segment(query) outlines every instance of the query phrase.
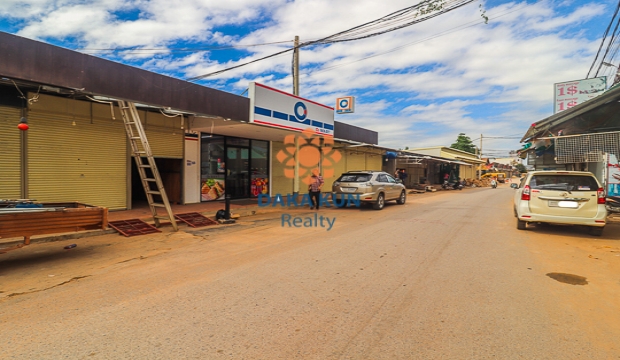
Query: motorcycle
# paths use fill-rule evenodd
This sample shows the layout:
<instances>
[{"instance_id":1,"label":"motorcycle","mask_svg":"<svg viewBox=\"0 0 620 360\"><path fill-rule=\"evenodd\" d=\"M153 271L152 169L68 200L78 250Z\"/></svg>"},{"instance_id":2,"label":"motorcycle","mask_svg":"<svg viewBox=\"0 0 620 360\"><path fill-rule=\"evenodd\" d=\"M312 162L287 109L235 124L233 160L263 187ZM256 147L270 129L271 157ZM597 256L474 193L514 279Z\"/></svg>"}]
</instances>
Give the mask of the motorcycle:
<instances>
[{"instance_id":1,"label":"motorcycle","mask_svg":"<svg viewBox=\"0 0 620 360\"><path fill-rule=\"evenodd\" d=\"M609 213L620 213L620 197L607 197L606 200L606 208Z\"/></svg>"},{"instance_id":2,"label":"motorcycle","mask_svg":"<svg viewBox=\"0 0 620 360\"><path fill-rule=\"evenodd\" d=\"M497 188L497 182L496 180L492 180L491 182L491 186L493 189Z\"/></svg>"},{"instance_id":3,"label":"motorcycle","mask_svg":"<svg viewBox=\"0 0 620 360\"><path fill-rule=\"evenodd\" d=\"M444 180L444 183L442 184L442 188L445 190L451 189L456 190L462 190L463 188L463 184L460 182L449 183L447 180Z\"/></svg>"}]
</instances>

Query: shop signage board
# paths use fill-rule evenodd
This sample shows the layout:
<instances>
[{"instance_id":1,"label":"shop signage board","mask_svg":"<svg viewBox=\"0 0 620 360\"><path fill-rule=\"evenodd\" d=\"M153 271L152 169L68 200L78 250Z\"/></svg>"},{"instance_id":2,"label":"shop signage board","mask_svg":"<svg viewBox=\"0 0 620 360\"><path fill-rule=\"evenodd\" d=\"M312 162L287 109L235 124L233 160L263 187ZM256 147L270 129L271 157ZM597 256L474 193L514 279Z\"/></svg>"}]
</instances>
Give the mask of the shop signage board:
<instances>
[{"instance_id":1,"label":"shop signage board","mask_svg":"<svg viewBox=\"0 0 620 360\"><path fill-rule=\"evenodd\" d=\"M336 99L336 113L340 114L353 113L354 113L354 109L355 99L353 96L348 96L344 97L340 97Z\"/></svg>"},{"instance_id":2,"label":"shop signage board","mask_svg":"<svg viewBox=\"0 0 620 360\"><path fill-rule=\"evenodd\" d=\"M607 179L606 177L607 187L606 192L607 196L620 196L620 166L617 159L615 155L611 154L607 154L606 165L607 163Z\"/></svg>"},{"instance_id":3,"label":"shop signage board","mask_svg":"<svg viewBox=\"0 0 620 360\"><path fill-rule=\"evenodd\" d=\"M606 90L607 82L607 78L604 76L596 78L572 81L554 84L554 114L571 108L602 94Z\"/></svg>"},{"instance_id":4,"label":"shop signage board","mask_svg":"<svg viewBox=\"0 0 620 360\"><path fill-rule=\"evenodd\" d=\"M333 136L334 130L334 108L278 90L261 84L252 82L249 87L250 107L250 122L266 126L294 131L303 131L309 128L313 129L315 133L328 136Z\"/></svg>"}]
</instances>

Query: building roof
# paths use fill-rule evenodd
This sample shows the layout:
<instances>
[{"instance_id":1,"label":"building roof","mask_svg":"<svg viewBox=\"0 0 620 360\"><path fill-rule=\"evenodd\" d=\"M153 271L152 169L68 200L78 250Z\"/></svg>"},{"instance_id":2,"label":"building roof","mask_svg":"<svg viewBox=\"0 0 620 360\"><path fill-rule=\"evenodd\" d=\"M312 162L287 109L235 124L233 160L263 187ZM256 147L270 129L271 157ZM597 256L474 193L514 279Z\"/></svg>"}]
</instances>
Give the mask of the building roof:
<instances>
[{"instance_id":1,"label":"building roof","mask_svg":"<svg viewBox=\"0 0 620 360\"><path fill-rule=\"evenodd\" d=\"M548 117L537 122L531 125L521 140L521 142L526 142L539 137L547 137L550 135L557 135L559 130L562 130L563 135L570 135L594 132L604 132L620 130L620 94L620 87L614 87L599 96L571 108Z\"/></svg>"},{"instance_id":2,"label":"building roof","mask_svg":"<svg viewBox=\"0 0 620 360\"><path fill-rule=\"evenodd\" d=\"M192 113L216 116L242 121L248 121L250 102L248 98L229 93L122 64L37 41L2 32L0 32L0 76L69 90L75 94L106 96L144 104L165 107Z\"/></svg>"},{"instance_id":3,"label":"building roof","mask_svg":"<svg viewBox=\"0 0 620 360\"><path fill-rule=\"evenodd\" d=\"M237 95L119 63L11 34L0 32L0 85L13 88L13 80L22 88L41 92L74 97L93 96L124 100L147 106L170 109L184 113L245 123L249 122L250 98ZM336 121L333 126L335 137L372 144L378 144L378 132ZM0 96L6 90L0 88ZM20 100L12 106L20 106Z\"/></svg>"},{"instance_id":4,"label":"building roof","mask_svg":"<svg viewBox=\"0 0 620 360\"><path fill-rule=\"evenodd\" d=\"M478 164L485 163L485 161L480 160L478 156L474 154L464 151L444 146L433 146L435 147L415 148L409 151L416 152L423 152L427 150L436 150L443 151L448 153L452 153L455 159L463 160L464 161Z\"/></svg>"},{"instance_id":5,"label":"building roof","mask_svg":"<svg viewBox=\"0 0 620 360\"><path fill-rule=\"evenodd\" d=\"M422 161L426 160L431 161L435 161L447 163L457 164L461 165L472 166L472 164L466 162L460 161L456 159L429 155L420 153L416 153L410 150L400 150L399 153L398 158L405 159L413 159Z\"/></svg>"}]
</instances>

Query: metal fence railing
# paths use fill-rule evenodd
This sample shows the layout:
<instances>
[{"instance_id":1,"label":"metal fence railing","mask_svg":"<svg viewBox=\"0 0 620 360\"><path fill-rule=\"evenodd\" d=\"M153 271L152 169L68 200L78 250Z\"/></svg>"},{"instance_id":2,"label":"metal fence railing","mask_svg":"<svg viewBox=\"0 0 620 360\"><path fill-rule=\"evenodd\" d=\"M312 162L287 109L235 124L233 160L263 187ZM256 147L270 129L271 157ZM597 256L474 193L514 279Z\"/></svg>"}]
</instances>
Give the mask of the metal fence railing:
<instances>
[{"instance_id":1,"label":"metal fence railing","mask_svg":"<svg viewBox=\"0 0 620 360\"><path fill-rule=\"evenodd\" d=\"M604 161L604 153L614 154L620 159L620 132L608 132L606 133L598 133L555 137L555 149L556 163L561 164L581 163L590 162L599 162Z\"/></svg>"}]
</instances>

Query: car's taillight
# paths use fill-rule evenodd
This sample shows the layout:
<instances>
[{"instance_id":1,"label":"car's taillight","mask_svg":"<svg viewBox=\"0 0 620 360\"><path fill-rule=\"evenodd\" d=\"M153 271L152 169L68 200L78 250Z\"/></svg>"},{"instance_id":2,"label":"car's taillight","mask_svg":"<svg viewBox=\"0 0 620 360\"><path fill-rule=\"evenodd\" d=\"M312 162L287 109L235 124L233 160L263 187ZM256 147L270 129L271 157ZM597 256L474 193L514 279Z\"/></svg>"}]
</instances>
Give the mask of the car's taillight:
<instances>
[{"instance_id":1,"label":"car's taillight","mask_svg":"<svg viewBox=\"0 0 620 360\"><path fill-rule=\"evenodd\" d=\"M605 196L605 192L603 188L599 188L597 191L597 204L605 204L606 202Z\"/></svg>"},{"instance_id":2,"label":"car's taillight","mask_svg":"<svg viewBox=\"0 0 620 360\"><path fill-rule=\"evenodd\" d=\"M528 201L530 200L530 187L529 185L525 185L525 186L522 193L521 200Z\"/></svg>"}]
</instances>

